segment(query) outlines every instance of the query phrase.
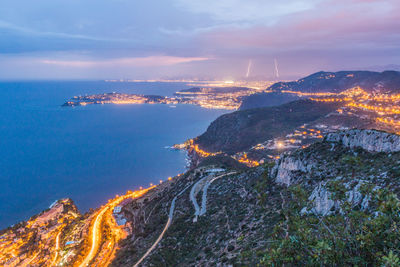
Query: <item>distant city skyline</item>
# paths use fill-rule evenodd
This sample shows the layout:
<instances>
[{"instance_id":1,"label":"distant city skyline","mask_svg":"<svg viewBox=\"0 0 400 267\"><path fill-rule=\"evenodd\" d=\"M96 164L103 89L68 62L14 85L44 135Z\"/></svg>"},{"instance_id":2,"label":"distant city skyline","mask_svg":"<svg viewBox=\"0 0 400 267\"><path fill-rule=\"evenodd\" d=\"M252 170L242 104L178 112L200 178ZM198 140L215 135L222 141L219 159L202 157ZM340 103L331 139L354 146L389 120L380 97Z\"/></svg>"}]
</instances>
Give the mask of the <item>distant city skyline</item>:
<instances>
[{"instance_id":1,"label":"distant city skyline","mask_svg":"<svg viewBox=\"0 0 400 267\"><path fill-rule=\"evenodd\" d=\"M150 79L194 77L208 79L235 80L248 77L277 78L276 60L279 66L279 78L286 79L299 77L321 70L330 71L362 69L370 70L400 69L400 23L399 19L400 5L399 0L291 0L280 2L265 0L223 0L217 1L167 0L137 1L119 0L55 1L47 0L29 1L25 0L19 1L3 0L0 12L0 80L27 79Z\"/></svg>"}]
</instances>

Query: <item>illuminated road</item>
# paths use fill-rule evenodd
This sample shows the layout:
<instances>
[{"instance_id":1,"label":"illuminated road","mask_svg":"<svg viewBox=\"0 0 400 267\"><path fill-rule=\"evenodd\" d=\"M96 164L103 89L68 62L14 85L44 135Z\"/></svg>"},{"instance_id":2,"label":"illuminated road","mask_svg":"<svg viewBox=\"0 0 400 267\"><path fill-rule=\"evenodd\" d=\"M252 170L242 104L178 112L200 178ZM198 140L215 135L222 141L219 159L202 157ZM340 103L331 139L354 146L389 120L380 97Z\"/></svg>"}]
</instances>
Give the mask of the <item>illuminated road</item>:
<instances>
[{"instance_id":1,"label":"illuminated road","mask_svg":"<svg viewBox=\"0 0 400 267\"><path fill-rule=\"evenodd\" d=\"M107 206L101 210L97 215L95 219L95 221L92 228L91 247L89 254L88 254L84 260L79 266L82 267L87 266L94 257L96 255L98 247L100 242L101 236L100 231L101 233L100 225L101 227L101 222L104 214L108 209L109 207Z\"/></svg>"},{"instance_id":2,"label":"illuminated road","mask_svg":"<svg viewBox=\"0 0 400 267\"><path fill-rule=\"evenodd\" d=\"M60 230L56 237L56 241L55 254L52 262L50 266L54 266L56 265L56 261L58 256L58 252L60 247L60 236L62 232L61 230Z\"/></svg>"},{"instance_id":3,"label":"illuminated road","mask_svg":"<svg viewBox=\"0 0 400 267\"><path fill-rule=\"evenodd\" d=\"M165 233L171 224L172 222L176 199L186 191L190 186L191 185L189 185L173 198L169 212L169 215L167 223L164 228L162 232L157 239L153 244L139 260L134 266L135 267L139 266L139 265L155 248L159 243L163 237Z\"/></svg>"},{"instance_id":4,"label":"illuminated road","mask_svg":"<svg viewBox=\"0 0 400 267\"><path fill-rule=\"evenodd\" d=\"M130 198L136 198L141 196L147 192L155 186L138 191L122 196L118 197L107 204L98 212L94 220L91 232L91 247L89 252L85 258L78 267L83 267L88 266L90 262L94 259L98 252L98 250L101 244L102 227L102 223L105 213L110 209L112 209L124 200ZM103 262L108 262L110 259L103 259ZM113 227L112 225L109 226Z\"/></svg>"}]
</instances>

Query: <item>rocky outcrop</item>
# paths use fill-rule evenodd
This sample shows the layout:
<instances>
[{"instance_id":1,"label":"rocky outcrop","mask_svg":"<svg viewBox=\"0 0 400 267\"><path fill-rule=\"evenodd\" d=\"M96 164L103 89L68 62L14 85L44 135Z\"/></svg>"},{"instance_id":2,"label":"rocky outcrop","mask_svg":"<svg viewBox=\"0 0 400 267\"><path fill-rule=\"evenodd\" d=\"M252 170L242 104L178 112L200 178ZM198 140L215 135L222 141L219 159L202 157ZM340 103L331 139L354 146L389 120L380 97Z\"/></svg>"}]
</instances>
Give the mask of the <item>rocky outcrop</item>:
<instances>
[{"instance_id":1,"label":"rocky outcrop","mask_svg":"<svg viewBox=\"0 0 400 267\"><path fill-rule=\"evenodd\" d=\"M339 208L340 208L340 206L338 202L331 199L331 192L328 191L325 183L319 183L317 187L314 189L309 198L309 201L313 202L312 203L312 207L309 211L306 206L303 208L301 212L302 214L307 213L312 213L320 215L327 215L331 213L333 211Z\"/></svg>"},{"instance_id":2,"label":"rocky outcrop","mask_svg":"<svg viewBox=\"0 0 400 267\"><path fill-rule=\"evenodd\" d=\"M340 143L347 147L353 148L356 147L360 147L370 152L384 152L389 153L396 152L400 151L400 136L398 135L375 130L359 130L356 129L339 132L331 133L326 136L325 140L329 142L335 142Z\"/></svg>"},{"instance_id":3,"label":"rocky outcrop","mask_svg":"<svg viewBox=\"0 0 400 267\"><path fill-rule=\"evenodd\" d=\"M352 154L351 149L358 147L365 151L358 153L364 157L379 152L395 155L394 152L400 152L400 136L398 135L375 130L348 130L329 134L325 138L323 142L314 145L312 150L299 150L291 154L283 154L271 171L271 176L274 180L277 183L289 186L293 184L300 184L305 186L311 193L308 199L310 204L308 207L303 208L302 213L311 213L324 216L337 212L341 212L341 206L343 201L347 201L350 205L359 207L362 210L368 209L370 199L362 195L360 191L360 186L368 181L361 179L362 175L354 176L354 172L348 171L339 175L338 168L343 167L343 162L339 160L338 162L331 161L342 158L343 146ZM346 189L344 200L336 200L332 199L332 192L329 191L328 183L333 180L338 181L342 181L343 185ZM374 167L374 177L381 179L387 178L387 172L382 169L385 166ZM350 164L344 168L349 170L353 168ZM330 165L326 164L330 161Z\"/></svg>"},{"instance_id":4,"label":"rocky outcrop","mask_svg":"<svg viewBox=\"0 0 400 267\"><path fill-rule=\"evenodd\" d=\"M306 162L304 162L300 159L287 155L279 159L277 163L272 170L272 175L277 183L284 184L288 186L292 183L292 181L296 176L296 172L307 172L312 166Z\"/></svg>"},{"instance_id":5,"label":"rocky outcrop","mask_svg":"<svg viewBox=\"0 0 400 267\"><path fill-rule=\"evenodd\" d=\"M400 135L392 134L375 130L362 130L355 129L351 130L347 130L328 134L325 138L324 141L332 144L331 152L335 149L335 144L340 144L346 147L353 148L359 147L369 152L377 152L392 153L400 151ZM289 155L285 154L277 161L271 172L272 177L275 178L275 182L288 186L292 184L294 180L299 179L299 175L310 173L314 165L313 160L299 153L294 153Z\"/></svg>"},{"instance_id":6,"label":"rocky outcrop","mask_svg":"<svg viewBox=\"0 0 400 267\"><path fill-rule=\"evenodd\" d=\"M306 208L308 207L304 207L300 213L311 213L324 216L331 214L336 211L340 211L341 201L337 201L331 199L332 193L327 189L326 182L320 182L315 188L311 194L309 200L312 204L311 210ZM355 186L351 187L349 182L343 185L349 190L345 193L346 197L346 201L350 203L353 207L360 206L360 209L363 210L367 209L369 205L369 197L363 196L360 192L360 188L364 181L360 180Z\"/></svg>"}]
</instances>

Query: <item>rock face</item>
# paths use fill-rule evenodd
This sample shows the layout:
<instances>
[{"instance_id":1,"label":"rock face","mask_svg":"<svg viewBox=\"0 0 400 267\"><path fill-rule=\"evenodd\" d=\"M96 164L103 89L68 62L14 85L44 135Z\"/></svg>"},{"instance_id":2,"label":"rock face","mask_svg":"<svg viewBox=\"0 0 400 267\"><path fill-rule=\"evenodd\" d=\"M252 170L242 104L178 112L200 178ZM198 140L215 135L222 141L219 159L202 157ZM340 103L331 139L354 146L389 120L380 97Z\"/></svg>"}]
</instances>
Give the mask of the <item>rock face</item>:
<instances>
[{"instance_id":1,"label":"rock face","mask_svg":"<svg viewBox=\"0 0 400 267\"><path fill-rule=\"evenodd\" d=\"M272 170L272 173L274 177L275 175L275 180L277 183L284 184L288 187L292 182L292 180L296 178L296 173L301 172L307 172L312 166L306 162L303 162L302 159L289 156L284 156L280 159L279 159L277 163Z\"/></svg>"},{"instance_id":2,"label":"rock face","mask_svg":"<svg viewBox=\"0 0 400 267\"><path fill-rule=\"evenodd\" d=\"M302 209L302 213L311 213L324 216L341 211L340 207L343 201L347 201L351 205L364 210L368 208L370 199L361 194L361 186L365 183L376 183L374 190L385 184L393 182L390 177L397 178L398 160L400 149L400 136L376 130L359 130L355 129L327 134L323 141L315 144L305 149L296 151L291 154L283 154L272 169L270 174L276 183L288 186L299 184L309 192L309 206ZM329 185L330 182L340 182L344 187L345 198L339 200L333 200ZM359 157L360 165L346 165L344 157ZM355 153L354 148L363 148ZM376 158L386 159L381 161ZM388 158L388 154L393 155Z\"/></svg>"},{"instance_id":3,"label":"rock face","mask_svg":"<svg viewBox=\"0 0 400 267\"><path fill-rule=\"evenodd\" d=\"M303 213L311 213L324 216L331 214L336 211L340 211L341 201L335 201L331 199L332 193L327 189L326 182L320 182L315 188L311 194L309 200L312 204L312 209L303 208L301 212ZM345 200L353 206L360 206L361 210L364 210L368 208L369 201L369 197L363 197L360 192L360 188L364 181L359 181L357 185L351 188L349 182L345 185L348 191L345 193L346 197Z\"/></svg>"},{"instance_id":4,"label":"rock face","mask_svg":"<svg viewBox=\"0 0 400 267\"><path fill-rule=\"evenodd\" d=\"M328 134L325 138L324 141L331 144L332 148L329 150L333 151L335 147L334 144L339 144L349 148L359 147L369 152L377 152L392 153L400 151L400 136L398 135L375 130L361 130L356 129L352 130L342 131ZM298 179L299 174L303 173L304 174L308 173L312 170L314 162L310 158L306 157L300 153L296 153L292 155L282 155L281 159L277 160L276 164L272 170L271 173L277 183L283 184L287 186L290 186L294 180Z\"/></svg>"},{"instance_id":5,"label":"rock face","mask_svg":"<svg viewBox=\"0 0 400 267\"><path fill-rule=\"evenodd\" d=\"M353 148L356 147L360 147L370 152L382 152L391 153L400 151L400 136L398 135L388 133L375 130L350 130L328 134L325 139L326 141L340 143L347 147Z\"/></svg>"},{"instance_id":6,"label":"rock face","mask_svg":"<svg viewBox=\"0 0 400 267\"><path fill-rule=\"evenodd\" d=\"M329 192L326 188L326 184L324 183L319 183L317 187L314 189L309 198L309 200L313 202L313 206L309 211L306 207L302 209L301 213L312 213L320 215L327 215L338 208L339 208L339 204L337 201L333 201L331 198L331 192Z\"/></svg>"}]
</instances>

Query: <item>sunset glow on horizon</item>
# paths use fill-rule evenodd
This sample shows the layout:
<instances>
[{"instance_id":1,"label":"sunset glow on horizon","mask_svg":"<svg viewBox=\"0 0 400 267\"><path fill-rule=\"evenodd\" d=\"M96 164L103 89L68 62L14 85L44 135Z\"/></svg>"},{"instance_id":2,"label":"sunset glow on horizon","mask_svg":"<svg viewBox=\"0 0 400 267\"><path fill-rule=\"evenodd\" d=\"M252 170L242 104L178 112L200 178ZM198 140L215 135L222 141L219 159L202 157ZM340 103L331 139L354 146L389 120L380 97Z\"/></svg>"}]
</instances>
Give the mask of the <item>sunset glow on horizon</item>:
<instances>
[{"instance_id":1,"label":"sunset glow on horizon","mask_svg":"<svg viewBox=\"0 0 400 267\"><path fill-rule=\"evenodd\" d=\"M340 69L362 69L373 70L398 69L400 43L398 14L400 10L400 2L393 0L375 1L345 0L310 0L277 2L256 0L244 1L231 0L205 1L174 0L143 2L121 1L72 1L55 3L49 0L42 0L34 2L5 0L2 4L5 8L0 10L0 79L73 79L77 78L92 79L150 79L173 78L230 79L252 78L267 79L275 77L279 73L282 79L290 79L321 70L332 71ZM279 61L279 72L276 68Z\"/></svg>"}]
</instances>

